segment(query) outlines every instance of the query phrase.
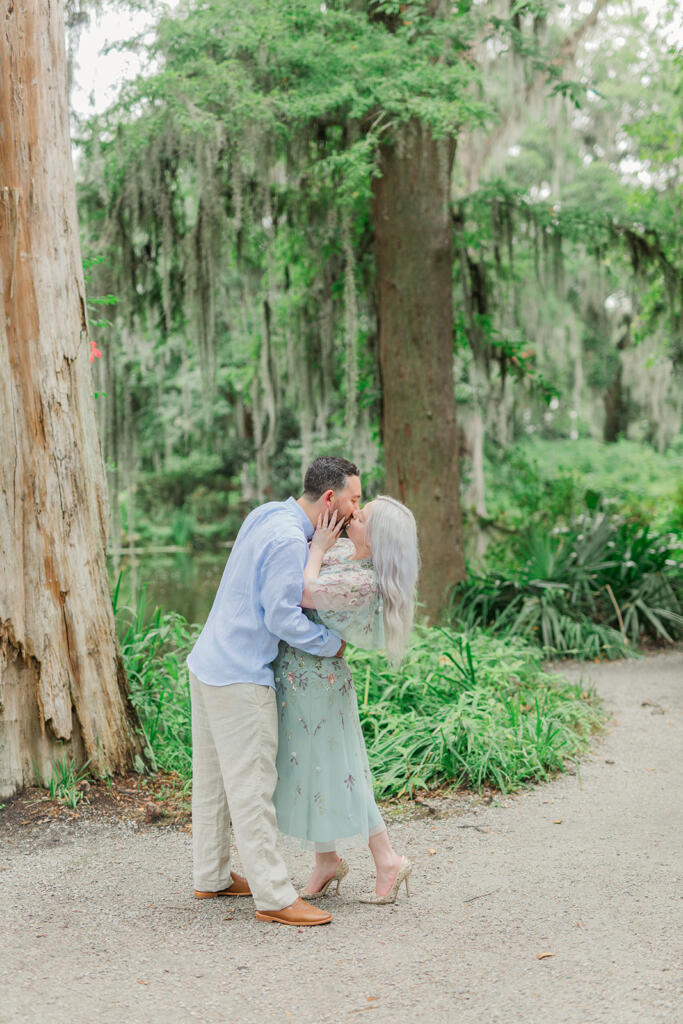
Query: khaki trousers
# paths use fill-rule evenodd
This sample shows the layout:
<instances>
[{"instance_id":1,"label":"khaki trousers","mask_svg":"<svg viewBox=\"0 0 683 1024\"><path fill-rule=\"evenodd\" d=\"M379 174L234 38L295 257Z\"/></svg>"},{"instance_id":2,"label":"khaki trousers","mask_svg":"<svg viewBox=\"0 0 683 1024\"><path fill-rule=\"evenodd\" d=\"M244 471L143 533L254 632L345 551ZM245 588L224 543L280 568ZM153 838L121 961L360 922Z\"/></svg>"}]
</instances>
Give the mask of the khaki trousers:
<instances>
[{"instance_id":1,"label":"khaki trousers","mask_svg":"<svg viewBox=\"0 0 683 1024\"><path fill-rule=\"evenodd\" d=\"M277 780L276 762L278 735L278 723L275 691L272 687L250 683L211 686L203 683L190 672L192 712L193 767L192 824L193 838L194 888L201 891L216 892L231 885L231 824L239 855L258 910L279 910L293 903L298 896L289 879L286 866L277 846L277 823L272 799Z\"/></svg>"}]
</instances>

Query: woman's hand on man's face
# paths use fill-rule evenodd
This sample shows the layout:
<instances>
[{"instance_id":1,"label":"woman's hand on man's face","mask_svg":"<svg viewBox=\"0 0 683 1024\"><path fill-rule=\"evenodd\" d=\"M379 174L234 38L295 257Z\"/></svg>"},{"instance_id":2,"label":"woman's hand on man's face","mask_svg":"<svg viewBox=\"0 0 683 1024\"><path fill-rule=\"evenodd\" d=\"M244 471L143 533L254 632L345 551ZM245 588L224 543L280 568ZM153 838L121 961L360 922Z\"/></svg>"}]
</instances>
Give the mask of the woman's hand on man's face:
<instances>
[{"instance_id":1,"label":"woman's hand on man's face","mask_svg":"<svg viewBox=\"0 0 683 1024\"><path fill-rule=\"evenodd\" d=\"M311 548L316 548L324 553L332 547L338 539L344 525L344 521L343 517L339 516L336 510L330 514L328 509L322 514L318 518L315 532L311 542Z\"/></svg>"}]
</instances>

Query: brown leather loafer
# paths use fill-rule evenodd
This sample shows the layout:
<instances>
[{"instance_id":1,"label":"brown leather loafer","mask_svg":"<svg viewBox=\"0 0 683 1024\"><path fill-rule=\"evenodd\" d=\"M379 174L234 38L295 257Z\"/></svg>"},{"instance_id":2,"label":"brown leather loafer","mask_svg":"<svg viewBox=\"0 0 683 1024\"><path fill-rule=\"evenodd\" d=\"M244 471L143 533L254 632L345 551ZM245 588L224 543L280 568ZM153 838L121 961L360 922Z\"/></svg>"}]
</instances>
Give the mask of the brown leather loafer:
<instances>
[{"instance_id":1,"label":"brown leather loafer","mask_svg":"<svg viewBox=\"0 0 683 1024\"><path fill-rule=\"evenodd\" d=\"M206 892L195 890L193 896L197 899L208 899L227 896L235 897L246 896L251 896L251 891L246 878L234 872L231 872L232 884L230 887L220 891L212 892Z\"/></svg>"},{"instance_id":2,"label":"brown leather loafer","mask_svg":"<svg viewBox=\"0 0 683 1024\"><path fill-rule=\"evenodd\" d=\"M292 926L314 926L326 924L332 922L332 915L313 906L298 897L293 904L280 910L272 911L256 911L256 915L260 920Z\"/></svg>"}]
</instances>

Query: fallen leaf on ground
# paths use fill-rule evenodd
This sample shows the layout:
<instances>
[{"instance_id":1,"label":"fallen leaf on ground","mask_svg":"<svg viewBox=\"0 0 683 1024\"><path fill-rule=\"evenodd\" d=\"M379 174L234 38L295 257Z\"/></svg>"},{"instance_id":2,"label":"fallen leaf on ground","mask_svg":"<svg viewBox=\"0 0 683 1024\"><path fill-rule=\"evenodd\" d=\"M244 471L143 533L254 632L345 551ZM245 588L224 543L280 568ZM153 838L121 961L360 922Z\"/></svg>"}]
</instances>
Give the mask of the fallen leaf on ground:
<instances>
[{"instance_id":1,"label":"fallen leaf on ground","mask_svg":"<svg viewBox=\"0 0 683 1024\"><path fill-rule=\"evenodd\" d=\"M544 952L542 953L537 955L537 959L541 960L547 958L551 958L555 956L555 954L551 952Z\"/></svg>"}]
</instances>

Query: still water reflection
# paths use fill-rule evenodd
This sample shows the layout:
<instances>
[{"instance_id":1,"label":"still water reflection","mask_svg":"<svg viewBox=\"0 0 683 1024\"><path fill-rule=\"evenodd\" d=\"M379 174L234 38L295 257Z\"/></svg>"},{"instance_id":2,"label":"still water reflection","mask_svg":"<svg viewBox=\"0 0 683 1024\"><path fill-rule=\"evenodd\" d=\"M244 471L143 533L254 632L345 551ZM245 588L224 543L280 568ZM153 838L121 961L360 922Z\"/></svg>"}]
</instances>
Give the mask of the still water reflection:
<instances>
[{"instance_id":1,"label":"still water reflection","mask_svg":"<svg viewBox=\"0 0 683 1024\"><path fill-rule=\"evenodd\" d=\"M120 557L119 570L122 575L119 593L118 606L134 607L139 600L143 587L146 613L151 614L156 607L181 613L188 621L203 624L212 605L229 552L225 547L218 551L158 553L139 552L132 558L128 555ZM118 577L111 557L108 561L110 579L113 588Z\"/></svg>"}]
</instances>

